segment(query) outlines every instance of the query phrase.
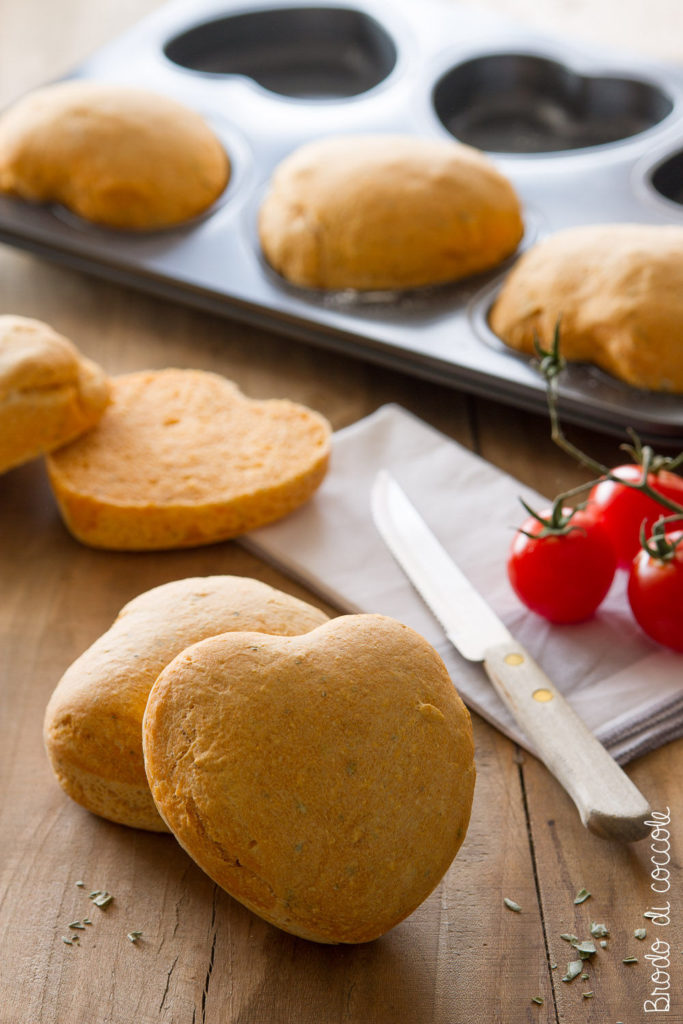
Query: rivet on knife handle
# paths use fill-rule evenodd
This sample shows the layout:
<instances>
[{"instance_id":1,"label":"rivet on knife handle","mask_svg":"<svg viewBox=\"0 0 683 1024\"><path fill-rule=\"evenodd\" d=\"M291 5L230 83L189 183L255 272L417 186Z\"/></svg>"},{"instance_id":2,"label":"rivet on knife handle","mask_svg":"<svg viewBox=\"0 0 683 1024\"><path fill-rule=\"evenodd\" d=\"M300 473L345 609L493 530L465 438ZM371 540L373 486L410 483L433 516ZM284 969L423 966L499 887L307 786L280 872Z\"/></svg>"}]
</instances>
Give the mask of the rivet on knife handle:
<instances>
[{"instance_id":1,"label":"rivet on knife handle","mask_svg":"<svg viewBox=\"0 0 683 1024\"><path fill-rule=\"evenodd\" d=\"M646 822L650 810L647 801L602 745L593 735L538 665L516 640L491 646L485 653L484 667L496 690L532 742L540 758L569 794L576 805L583 823L600 837L632 841L645 837L650 832Z\"/></svg>"}]
</instances>

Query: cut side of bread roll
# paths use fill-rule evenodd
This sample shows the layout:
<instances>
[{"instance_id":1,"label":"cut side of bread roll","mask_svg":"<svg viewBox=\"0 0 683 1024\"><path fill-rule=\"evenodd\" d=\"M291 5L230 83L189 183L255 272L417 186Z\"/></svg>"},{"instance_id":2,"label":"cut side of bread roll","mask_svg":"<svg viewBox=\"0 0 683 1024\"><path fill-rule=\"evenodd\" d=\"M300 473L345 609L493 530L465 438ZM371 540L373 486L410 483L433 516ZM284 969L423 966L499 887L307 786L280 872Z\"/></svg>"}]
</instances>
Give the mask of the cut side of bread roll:
<instances>
[{"instance_id":1,"label":"cut side of bread roll","mask_svg":"<svg viewBox=\"0 0 683 1024\"><path fill-rule=\"evenodd\" d=\"M51 85L27 95L0 116L0 191L32 201L60 203L87 220L111 227L132 230L158 229L181 223L207 209L225 189L231 169L224 147L201 115L169 97L118 84L76 80Z\"/></svg>"},{"instance_id":2,"label":"cut side of bread roll","mask_svg":"<svg viewBox=\"0 0 683 1024\"><path fill-rule=\"evenodd\" d=\"M609 224L577 227L561 231L536 244L522 256L507 277L489 316L492 330L510 347L533 355L535 336L548 348L559 321L561 354L568 360L592 363L634 387L667 392L683 392L683 227L671 225Z\"/></svg>"},{"instance_id":3,"label":"cut side of bread roll","mask_svg":"<svg viewBox=\"0 0 683 1024\"><path fill-rule=\"evenodd\" d=\"M43 322L18 316L0 315L0 473L62 446L93 427L102 416L109 400L109 380L99 366L82 356L71 342Z\"/></svg>"},{"instance_id":4,"label":"cut side of bread roll","mask_svg":"<svg viewBox=\"0 0 683 1024\"><path fill-rule=\"evenodd\" d=\"M322 611L256 580L228 575L175 580L137 596L122 609L113 625L67 669L49 701L44 720L44 741L53 771L65 793L88 810L117 823L154 831L167 831L150 795L143 763L141 727L144 710L151 687L164 666L189 645L218 633L243 630L290 635L307 632L328 620Z\"/></svg>"},{"instance_id":5,"label":"cut side of bread roll","mask_svg":"<svg viewBox=\"0 0 683 1024\"><path fill-rule=\"evenodd\" d=\"M259 216L259 235L264 256L277 272L296 285L318 289L408 289L453 281L494 267L516 250L524 231L519 201L512 185L481 152L451 140L394 135L330 136L304 145L285 158L275 170Z\"/></svg>"},{"instance_id":6,"label":"cut side of bread roll","mask_svg":"<svg viewBox=\"0 0 683 1024\"><path fill-rule=\"evenodd\" d=\"M463 842L469 822L475 776L471 721L437 652L416 632L383 615L340 616L300 637L286 638L253 634L224 634L189 647L163 670L152 688L144 716L143 739L146 770L158 809L182 846L219 885L261 917L290 933L320 942L364 942L378 937L413 911L437 885Z\"/></svg>"},{"instance_id":7,"label":"cut side of bread roll","mask_svg":"<svg viewBox=\"0 0 683 1024\"><path fill-rule=\"evenodd\" d=\"M94 547L118 550L145 550L190 547L225 540L286 515L309 498L320 484L327 469L330 447L330 426L320 414L288 400L250 400L233 383L216 374L195 370L168 369L136 373L112 379L112 402L97 428L80 442L62 448L48 458L49 477L65 523L77 539Z\"/></svg>"}]
</instances>

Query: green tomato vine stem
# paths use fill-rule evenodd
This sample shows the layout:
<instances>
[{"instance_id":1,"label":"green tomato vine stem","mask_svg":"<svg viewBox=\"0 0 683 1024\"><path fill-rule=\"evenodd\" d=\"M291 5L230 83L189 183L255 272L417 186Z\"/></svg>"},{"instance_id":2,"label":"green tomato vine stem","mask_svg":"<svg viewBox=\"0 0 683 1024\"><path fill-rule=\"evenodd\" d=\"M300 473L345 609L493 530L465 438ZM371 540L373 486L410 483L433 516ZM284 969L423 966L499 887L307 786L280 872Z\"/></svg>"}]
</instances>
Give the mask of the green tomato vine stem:
<instances>
[{"instance_id":1,"label":"green tomato vine stem","mask_svg":"<svg viewBox=\"0 0 683 1024\"><path fill-rule=\"evenodd\" d=\"M628 429L633 445L622 445L643 468L639 482L624 480L598 461L589 456L566 438L561 424L558 407L557 380L567 363L560 351L560 319L557 320L550 349L544 349L537 336L535 340L538 368L545 380L547 405L551 423L551 440L562 450L582 465L596 473L597 478L561 493L554 499L550 520L556 531L563 505L567 500L585 492L606 478L631 489L640 491L676 515L668 518L672 521L683 518L683 506L656 491L649 483L648 476L662 469L674 471L683 463L683 451L673 458L657 455L649 445L643 446L634 430ZM564 520L568 523L567 516L562 516Z\"/></svg>"},{"instance_id":2,"label":"green tomato vine stem","mask_svg":"<svg viewBox=\"0 0 683 1024\"><path fill-rule=\"evenodd\" d=\"M675 558L678 547L683 543L683 532L675 539L666 534L666 526L671 523L680 521L683 517L676 515L665 517L661 517L653 524L651 538L646 536L644 528L641 527L640 536L641 546L650 557L661 562L672 562Z\"/></svg>"}]
</instances>

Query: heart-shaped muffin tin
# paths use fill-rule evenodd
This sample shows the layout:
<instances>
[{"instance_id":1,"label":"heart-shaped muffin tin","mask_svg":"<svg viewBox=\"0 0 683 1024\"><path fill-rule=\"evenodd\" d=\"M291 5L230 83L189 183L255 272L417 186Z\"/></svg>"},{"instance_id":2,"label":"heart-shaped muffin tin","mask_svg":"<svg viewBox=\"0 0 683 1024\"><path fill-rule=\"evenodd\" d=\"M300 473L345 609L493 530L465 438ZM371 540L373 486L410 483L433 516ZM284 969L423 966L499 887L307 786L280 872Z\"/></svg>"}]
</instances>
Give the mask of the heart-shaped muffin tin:
<instances>
[{"instance_id":1,"label":"heart-shaped muffin tin","mask_svg":"<svg viewBox=\"0 0 683 1024\"><path fill-rule=\"evenodd\" d=\"M319 292L296 287L281 279L262 259L256 229L257 212L274 166L298 145L327 134L383 132L452 137L485 149L522 199L527 230L522 249L541 236L575 224L616 222L683 223L683 70L561 42L523 29L479 8L433 0L398 5L378 0L343 3L218 0L175 0L94 55L73 76L133 84L171 95L203 113L223 140L234 170L225 194L207 213L180 227L145 235L100 229L56 208L0 196L0 239L89 272L436 381L533 410L545 410L545 387L529 360L505 348L488 328L487 314L505 268L451 285L400 293ZM574 366L561 383L563 418L621 435L628 424L650 441L677 443L683 435L682 397L633 389L591 367Z\"/></svg>"},{"instance_id":2,"label":"heart-shaped muffin tin","mask_svg":"<svg viewBox=\"0 0 683 1024\"><path fill-rule=\"evenodd\" d=\"M582 74L563 63L530 54L505 53L478 57L460 64L445 74L434 88L434 107L444 126L459 140L484 150L505 153L552 153L612 143L631 137L660 123L674 108L670 97L654 84L629 78L604 75L594 76Z\"/></svg>"},{"instance_id":3,"label":"heart-shaped muffin tin","mask_svg":"<svg viewBox=\"0 0 683 1024\"><path fill-rule=\"evenodd\" d=\"M348 8L293 7L289 8L250 11L216 19L195 26L168 41L164 48L165 56L180 66L195 71L219 75L243 75L262 87L279 95L298 98L347 98L367 92L386 78L396 64L397 52L391 36L368 14Z\"/></svg>"}]
</instances>

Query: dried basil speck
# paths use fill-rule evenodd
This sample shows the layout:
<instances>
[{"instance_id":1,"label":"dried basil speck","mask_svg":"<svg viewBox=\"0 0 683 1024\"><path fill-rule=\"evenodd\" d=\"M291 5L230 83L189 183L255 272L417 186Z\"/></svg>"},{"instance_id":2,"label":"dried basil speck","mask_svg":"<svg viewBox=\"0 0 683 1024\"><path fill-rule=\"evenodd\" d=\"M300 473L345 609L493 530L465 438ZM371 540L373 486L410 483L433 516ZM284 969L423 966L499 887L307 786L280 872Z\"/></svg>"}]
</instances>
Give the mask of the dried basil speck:
<instances>
[{"instance_id":1,"label":"dried basil speck","mask_svg":"<svg viewBox=\"0 0 683 1024\"><path fill-rule=\"evenodd\" d=\"M544 1001L542 997L536 996L537 997L532 997L531 1002L536 1004L539 1005L543 1005Z\"/></svg>"},{"instance_id":2,"label":"dried basil speck","mask_svg":"<svg viewBox=\"0 0 683 1024\"><path fill-rule=\"evenodd\" d=\"M79 880L75 882L75 885L78 887L84 887L85 885L85 883L81 880Z\"/></svg>"},{"instance_id":3,"label":"dried basil speck","mask_svg":"<svg viewBox=\"0 0 683 1024\"><path fill-rule=\"evenodd\" d=\"M570 982L583 972L583 962L579 960L568 962L566 974L561 981Z\"/></svg>"},{"instance_id":4,"label":"dried basil speck","mask_svg":"<svg viewBox=\"0 0 683 1024\"><path fill-rule=\"evenodd\" d=\"M142 931L132 931L127 934L127 938L134 944L136 943L138 939L142 936Z\"/></svg>"},{"instance_id":5,"label":"dried basil speck","mask_svg":"<svg viewBox=\"0 0 683 1024\"><path fill-rule=\"evenodd\" d=\"M579 941L578 936L568 933L564 933L559 936L564 940L573 944Z\"/></svg>"},{"instance_id":6,"label":"dried basil speck","mask_svg":"<svg viewBox=\"0 0 683 1024\"><path fill-rule=\"evenodd\" d=\"M68 926L69 928L76 929L85 930L85 928L83 924L79 921L73 921L75 922L71 922Z\"/></svg>"},{"instance_id":7,"label":"dried basil speck","mask_svg":"<svg viewBox=\"0 0 683 1024\"><path fill-rule=\"evenodd\" d=\"M608 945L607 941L603 939L603 940L600 941L600 947L604 949L606 949Z\"/></svg>"},{"instance_id":8,"label":"dried basil speck","mask_svg":"<svg viewBox=\"0 0 683 1024\"><path fill-rule=\"evenodd\" d=\"M635 957L631 956L628 957L623 959L622 962L626 964L637 963L638 961L639 960Z\"/></svg>"},{"instance_id":9,"label":"dried basil speck","mask_svg":"<svg viewBox=\"0 0 683 1024\"><path fill-rule=\"evenodd\" d=\"M574 944L574 947L582 959L586 959L592 956L596 953L596 948L594 943L588 939L580 943Z\"/></svg>"},{"instance_id":10,"label":"dried basil speck","mask_svg":"<svg viewBox=\"0 0 683 1024\"><path fill-rule=\"evenodd\" d=\"M582 997L585 999L589 999L594 997L594 993L591 991L586 992L582 993Z\"/></svg>"},{"instance_id":11,"label":"dried basil speck","mask_svg":"<svg viewBox=\"0 0 683 1024\"><path fill-rule=\"evenodd\" d=\"M105 891L101 891L93 900L93 903L101 909L105 909L112 902L114 898L111 894Z\"/></svg>"},{"instance_id":12,"label":"dried basil speck","mask_svg":"<svg viewBox=\"0 0 683 1024\"><path fill-rule=\"evenodd\" d=\"M521 906L511 899L506 896L503 901L506 906L512 911L520 914L522 910Z\"/></svg>"},{"instance_id":13,"label":"dried basil speck","mask_svg":"<svg viewBox=\"0 0 683 1024\"><path fill-rule=\"evenodd\" d=\"M634 932L634 937L639 940L643 940L646 938L647 932L645 928L637 928Z\"/></svg>"},{"instance_id":14,"label":"dried basil speck","mask_svg":"<svg viewBox=\"0 0 683 1024\"><path fill-rule=\"evenodd\" d=\"M586 888L581 888L577 894L573 901L575 905L581 904L591 896L591 894Z\"/></svg>"},{"instance_id":15,"label":"dried basil speck","mask_svg":"<svg viewBox=\"0 0 683 1024\"><path fill-rule=\"evenodd\" d=\"M590 932L593 937L598 938L604 938L609 936L609 929L605 924L601 923L592 922L590 926Z\"/></svg>"}]
</instances>

